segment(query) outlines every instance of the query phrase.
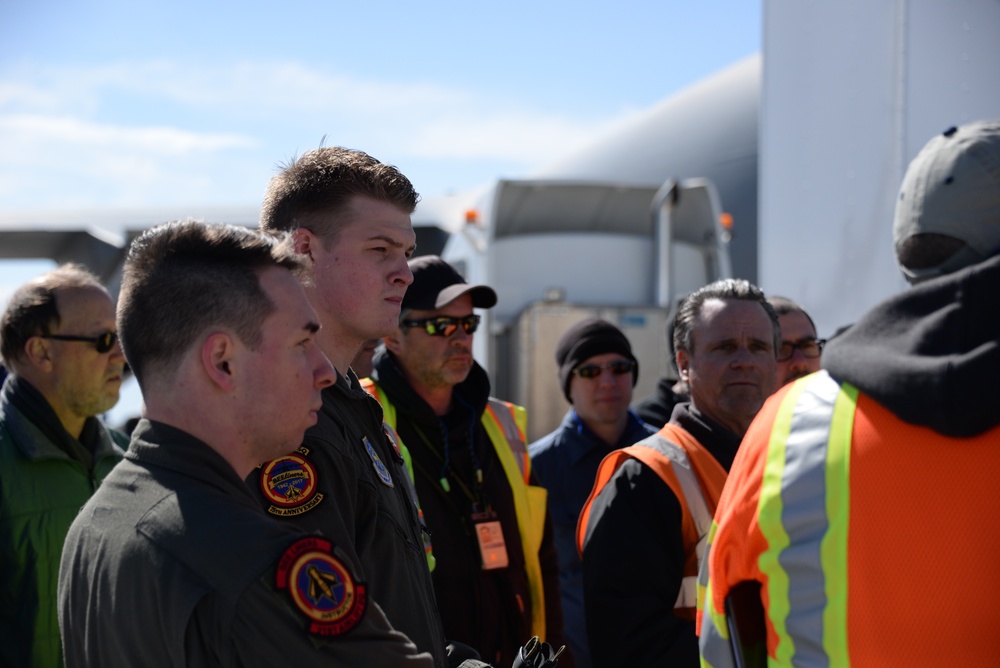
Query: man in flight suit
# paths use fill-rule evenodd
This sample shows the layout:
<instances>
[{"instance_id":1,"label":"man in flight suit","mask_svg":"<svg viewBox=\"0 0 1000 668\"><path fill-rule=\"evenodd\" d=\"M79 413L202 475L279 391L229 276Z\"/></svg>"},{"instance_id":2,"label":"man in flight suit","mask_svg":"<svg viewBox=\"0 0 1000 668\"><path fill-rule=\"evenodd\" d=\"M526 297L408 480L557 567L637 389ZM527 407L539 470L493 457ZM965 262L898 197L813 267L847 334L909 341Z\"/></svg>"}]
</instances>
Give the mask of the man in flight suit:
<instances>
[{"instance_id":1,"label":"man in flight suit","mask_svg":"<svg viewBox=\"0 0 1000 668\"><path fill-rule=\"evenodd\" d=\"M342 665L431 668L434 662L388 624L348 556L328 539L265 515L243 481L258 464L294 450L322 407L321 390L334 383L334 371L317 344L318 319L294 273L301 266L290 245L247 228L187 222L152 228L132 244L125 266L117 318L123 348L143 392L145 408L124 461L114 469L71 526L63 553L59 584L59 621L68 666L116 667L214 665Z\"/></svg>"}]
</instances>

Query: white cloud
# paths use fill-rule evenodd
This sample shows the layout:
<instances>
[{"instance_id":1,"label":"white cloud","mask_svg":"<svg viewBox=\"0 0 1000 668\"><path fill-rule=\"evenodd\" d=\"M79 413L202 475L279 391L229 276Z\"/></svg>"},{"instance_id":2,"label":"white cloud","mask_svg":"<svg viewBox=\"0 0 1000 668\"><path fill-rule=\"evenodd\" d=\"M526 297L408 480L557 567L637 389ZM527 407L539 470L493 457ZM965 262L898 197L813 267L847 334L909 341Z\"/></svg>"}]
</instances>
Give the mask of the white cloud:
<instances>
[{"instance_id":1,"label":"white cloud","mask_svg":"<svg viewBox=\"0 0 1000 668\"><path fill-rule=\"evenodd\" d=\"M50 193L58 198L52 204L129 205L185 196L223 197L220 190L255 166L252 192L259 193L267 176L260 174L293 154L317 145L322 135L330 135L327 143L360 147L398 162L450 163L441 167L461 175L464 164L498 162L528 169L579 146L620 119L575 118L492 94L429 83L366 80L293 62L193 65L156 61L67 68L18 66L0 82L0 144L6 147L0 159L0 197L36 201ZM247 191L238 189L228 201L245 201ZM54 193L49 183L55 177L61 185Z\"/></svg>"},{"instance_id":2,"label":"white cloud","mask_svg":"<svg viewBox=\"0 0 1000 668\"><path fill-rule=\"evenodd\" d=\"M99 123L71 117L36 116L22 114L0 117L0 137L8 133L27 143L39 143L48 142L87 145L101 150L113 149L173 155L195 152L216 151L232 148L247 148L255 145L255 141L251 138L233 134L211 133L198 133L170 127L129 127L104 123Z\"/></svg>"}]
</instances>

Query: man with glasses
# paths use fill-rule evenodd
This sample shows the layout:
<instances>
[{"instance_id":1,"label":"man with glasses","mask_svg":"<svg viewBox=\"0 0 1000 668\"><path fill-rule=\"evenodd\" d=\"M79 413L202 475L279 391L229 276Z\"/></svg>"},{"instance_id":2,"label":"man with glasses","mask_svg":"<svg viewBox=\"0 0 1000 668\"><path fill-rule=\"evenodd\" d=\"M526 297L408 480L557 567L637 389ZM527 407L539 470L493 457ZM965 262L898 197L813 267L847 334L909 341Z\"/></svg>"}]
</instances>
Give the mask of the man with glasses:
<instances>
[{"instance_id":1,"label":"man with glasses","mask_svg":"<svg viewBox=\"0 0 1000 668\"><path fill-rule=\"evenodd\" d=\"M777 357L778 376L777 383L778 388L807 375L820 370L820 356L826 341L818 338L814 322L803 308L788 298L771 295L768 299L778 316L781 333L781 341Z\"/></svg>"},{"instance_id":2,"label":"man with glasses","mask_svg":"<svg viewBox=\"0 0 1000 668\"><path fill-rule=\"evenodd\" d=\"M577 539L582 556L586 622L594 666L699 666L695 628L698 566L705 549L713 514L741 440L757 412L775 388L779 330L777 316L759 288L744 280L724 279L696 290L681 303L673 330L678 372L690 389L691 402L676 405L670 421L657 433L626 449L613 452L601 463L592 493L580 516Z\"/></svg>"},{"instance_id":3,"label":"man with glasses","mask_svg":"<svg viewBox=\"0 0 1000 668\"><path fill-rule=\"evenodd\" d=\"M108 411L118 400L125 360L117 341L114 302L96 277L79 265L65 265L36 278L17 289L9 301L0 326L0 352L10 373L0 393L0 564L0 665L62 666L56 602L56 585L62 545L73 518L121 457L128 442L123 435L104 426L95 416Z\"/></svg>"},{"instance_id":4,"label":"man with glasses","mask_svg":"<svg viewBox=\"0 0 1000 668\"><path fill-rule=\"evenodd\" d=\"M571 406L558 429L530 445L529 452L535 475L548 492L548 509L552 518L559 561L559 572L565 632L578 667L591 666L584 614L582 565L576 543L577 522L581 510L591 491L600 462L610 451L632 445L657 431L642 421L629 407L634 386L638 379L639 367L628 339L620 329L605 320L592 318L580 321L568 329L557 343L555 356L561 388Z\"/></svg>"},{"instance_id":5,"label":"man with glasses","mask_svg":"<svg viewBox=\"0 0 1000 668\"><path fill-rule=\"evenodd\" d=\"M490 384L486 371L473 360L472 341L481 319L472 309L493 307L498 299L493 288L468 284L454 268L436 256L424 256L409 262L414 279L403 300L398 330L383 339L386 348L376 354L369 389L381 402L387 422L396 429L411 454L416 488L432 538L436 567L433 574L437 599L447 636L475 646L485 659L501 667L511 664L523 639L536 635L556 646L563 643L555 548L547 515L545 490L535 485L525 444L525 409L490 397ZM561 666L573 665L567 654L560 659Z\"/></svg>"}]
</instances>

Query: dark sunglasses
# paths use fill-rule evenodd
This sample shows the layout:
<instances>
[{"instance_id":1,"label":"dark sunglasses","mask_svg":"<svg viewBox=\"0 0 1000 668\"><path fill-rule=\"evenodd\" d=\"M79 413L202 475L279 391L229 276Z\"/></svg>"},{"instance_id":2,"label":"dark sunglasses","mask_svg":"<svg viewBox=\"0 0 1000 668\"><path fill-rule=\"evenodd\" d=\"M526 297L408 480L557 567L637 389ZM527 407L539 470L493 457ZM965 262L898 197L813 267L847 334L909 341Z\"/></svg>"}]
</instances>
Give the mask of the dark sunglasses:
<instances>
[{"instance_id":1,"label":"dark sunglasses","mask_svg":"<svg viewBox=\"0 0 1000 668\"><path fill-rule=\"evenodd\" d=\"M613 375L619 376L631 373L635 366L635 362L628 360L616 360L603 365L588 364L580 366L573 370L573 373L582 378L591 379L599 377L604 369L610 370Z\"/></svg>"},{"instance_id":2,"label":"dark sunglasses","mask_svg":"<svg viewBox=\"0 0 1000 668\"><path fill-rule=\"evenodd\" d=\"M477 329L480 323L480 315L471 315L460 318L456 317L440 316L414 320L406 320L401 323L404 328L419 327L432 336L448 337L455 333L460 325L467 334L473 334Z\"/></svg>"},{"instance_id":3,"label":"dark sunglasses","mask_svg":"<svg viewBox=\"0 0 1000 668\"><path fill-rule=\"evenodd\" d=\"M41 338L52 339L64 341L73 341L90 343L94 345L98 353L106 353L112 350L118 338L117 333L109 331L94 337L88 337L76 335L40 335Z\"/></svg>"},{"instance_id":4,"label":"dark sunglasses","mask_svg":"<svg viewBox=\"0 0 1000 668\"><path fill-rule=\"evenodd\" d=\"M786 361L792 358L796 349L800 351L805 358L810 359L818 358L821 354L826 341L825 339L808 339L797 342L783 342L777 354L777 361Z\"/></svg>"}]
</instances>

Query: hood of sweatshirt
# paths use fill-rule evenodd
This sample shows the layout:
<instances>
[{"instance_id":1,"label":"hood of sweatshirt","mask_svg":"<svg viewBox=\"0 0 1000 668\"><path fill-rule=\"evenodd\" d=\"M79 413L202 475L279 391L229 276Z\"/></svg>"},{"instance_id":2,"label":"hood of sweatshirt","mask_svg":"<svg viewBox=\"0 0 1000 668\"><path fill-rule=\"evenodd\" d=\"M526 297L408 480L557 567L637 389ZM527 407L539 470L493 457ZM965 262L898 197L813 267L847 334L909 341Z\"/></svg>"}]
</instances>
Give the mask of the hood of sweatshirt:
<instances>
[{"instance_id":1,"label":"hood of sweatshirt","mask_svg":"<svg viewBox=\"0 0 1000 668\"><path fill-rule=\"evenodd\" d=\"M844 333L830 341L823 355L823 366L835 379L852 384L907 422L928 427L946 436L967 437L981 434L1000 423L1000 255L947 276L920 284L880 304Z\"/></svg>"}]
</instances>

